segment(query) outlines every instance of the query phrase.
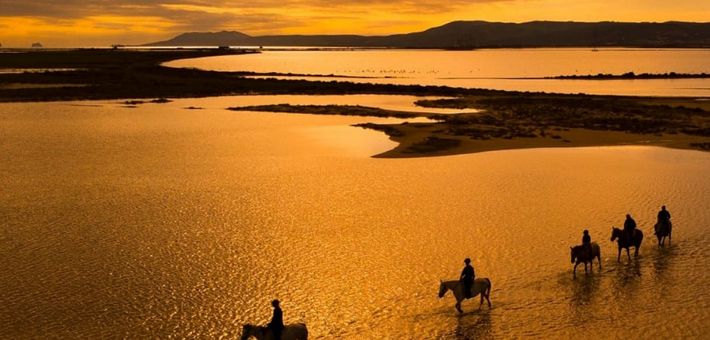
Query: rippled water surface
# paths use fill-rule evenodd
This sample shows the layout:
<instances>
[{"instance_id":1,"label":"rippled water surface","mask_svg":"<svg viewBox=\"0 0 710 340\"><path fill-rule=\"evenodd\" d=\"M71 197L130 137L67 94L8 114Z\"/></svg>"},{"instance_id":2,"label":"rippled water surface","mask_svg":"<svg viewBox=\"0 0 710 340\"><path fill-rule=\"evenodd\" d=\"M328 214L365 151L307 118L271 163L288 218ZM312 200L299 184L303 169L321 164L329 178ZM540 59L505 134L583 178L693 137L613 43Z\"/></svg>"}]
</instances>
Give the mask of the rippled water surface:
<instances>
[{"instance_id":1,"label":"rippled water surface","mask_svg":"<svg viewBox=\"0 0 710 340\"><path fill-rule=\"evenodd\" d=\"M594 53L591 49L570 48L544 49L500 49L465 51L419 50L396 50L312 51L307 50L271 51L255 54L180 60L166 63L174 67L191 67L221 71L242 71L304 75L317 75L322 77L297 77L314 80L334 80L373 83L430 85L522 91L619 95L670 96L710 96L710 78L694 79L629 79L603 80L578 80L542 79L546 77L609 74L620 75L628 72L662 74L673 72L684 74L710 74L710 49L600 49Z\"/></svg>"},{"instance_id":2,"label":"rippled water surface","mask_svg":"<svg viewBox=\"0 0 710 340\"><path fill-rule=\"evenodd\" d=\"M280 298L286 322L306 322L313 339L592 339L605 338L704 339L710 332L708 224L710 217L710 154L650 147L621 147L515 150L436 158L382 159L369 157L394 146L382 133L348 126L373 118L232 112L222 108L249 104L245 98L206 98L128 107L112 102L0 104L0 258L0 339L198 338L238 338L242 323L266 324L271 316L270 300ZM439 279L456 279L466 257L472 257L477 275L492 280L491 307L477 312L478 302L465 301L463 316L456 312L452 295L437 299ZM617 260L616 245L610 241L611 225L620 226L626 213L631 213L647 236L637 258ZM568 247L579 243L586 228L602 249L602 269L573 280ZM674 216L673 246L658 250L651 231L655 213L665 203Z\"/></svg>"}]
</instances>

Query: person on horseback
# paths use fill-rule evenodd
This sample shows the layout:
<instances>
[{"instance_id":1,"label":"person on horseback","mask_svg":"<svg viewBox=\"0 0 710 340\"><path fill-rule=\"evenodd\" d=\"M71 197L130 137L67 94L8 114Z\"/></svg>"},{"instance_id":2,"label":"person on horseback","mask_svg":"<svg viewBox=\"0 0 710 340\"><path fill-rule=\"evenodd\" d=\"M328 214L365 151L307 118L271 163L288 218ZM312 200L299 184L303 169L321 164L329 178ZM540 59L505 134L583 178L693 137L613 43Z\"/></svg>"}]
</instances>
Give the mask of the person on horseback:
<instances>
[{"instance_id":1,"label":"person on horseback","mask_svg":"<svg viewBox=\"0 0 710 340\"><path fill-rule=\"evenodd\" d=\"M664 205L658 213L657 217L658 223L662 223L668 226L670 221L671 217L670 213L666 210L666 206ZM654 233L654 235L658 233L657 229Z\"/></svg>"},{"instance_id":2,"label":"person on horseback","mask_svg":"<svg viewBox=\"0 0 710 340\"><path fill-rule=\"evenodd\" d=\"M271 304L274 308L273 315L271 322L266 326L274 333L274 339L279 340L281 339L281 333L285 327L283 321L283 314L281 309L279 305L280 304L279 300L273 300Z\"/></svg>"},{"instance_id":3,"label":"person on horseback","mask_svg":"<svg viewBox=\"0 0 710 340\"><path fill-rule=\"evenodd\" d=\"M629 238L630 243L633 243L635 230L637 226L635 221L631 216L630 214L626 214L626 219L624 223L624 229L627 234Z\"/></svg>"},{"instance_id":4,"label":"person on horseback","mask_svg":"<svg viewBox=\"0 0 710 340\"><path fill-rule=\"evenodd\" d=\"M591 244L591 238L589 234L588 230L584 230L583 233L582 241L582 245L584 246L587 253L587 258L592 258L593 256L593 252Z\"/></svg>"},{"instance_id":5,"label":"person on horseback","mask_svg":"<svg viewBox=\"0 0 710 340\"><path fill-rule=\"evenodd\" d=\"M471 298L471 290L475 277L475 273L474 269L470 264L471 261L469 257L464 260L465 265L460 278L462 284L464 288L464 295L466 299Z\"/></svg>"}]
</instances>

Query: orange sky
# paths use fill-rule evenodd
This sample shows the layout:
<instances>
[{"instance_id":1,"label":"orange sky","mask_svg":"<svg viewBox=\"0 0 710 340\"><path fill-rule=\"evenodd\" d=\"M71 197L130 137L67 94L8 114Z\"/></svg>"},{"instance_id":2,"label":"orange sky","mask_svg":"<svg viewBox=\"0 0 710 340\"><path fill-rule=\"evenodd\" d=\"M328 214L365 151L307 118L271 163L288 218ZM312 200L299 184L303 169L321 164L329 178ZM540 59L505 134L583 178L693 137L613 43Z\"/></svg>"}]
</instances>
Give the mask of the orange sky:
<instances>
[{"instance_id":1,"label":"orange sky","mask_svg":"<svg viewBox=\"0 0 710 340\"><path fill-rule=\"evenodd\" d=\"M250 1L158 0L120 0L116 1L98 0L0 0L0 43L5 47L28 47L36 41L48 47L109 46L113 44L140 44L164 40L185 32L230 30L252 35L291 34L342 34L385 35L416 32L457 20L478 20L508 22L524 22L536 20L575 21L593 22L598 21L652 22L679 21L710 22L710 1L694 0L467 0L339 0L254 0Z\"/></svg>"}]
</instances>

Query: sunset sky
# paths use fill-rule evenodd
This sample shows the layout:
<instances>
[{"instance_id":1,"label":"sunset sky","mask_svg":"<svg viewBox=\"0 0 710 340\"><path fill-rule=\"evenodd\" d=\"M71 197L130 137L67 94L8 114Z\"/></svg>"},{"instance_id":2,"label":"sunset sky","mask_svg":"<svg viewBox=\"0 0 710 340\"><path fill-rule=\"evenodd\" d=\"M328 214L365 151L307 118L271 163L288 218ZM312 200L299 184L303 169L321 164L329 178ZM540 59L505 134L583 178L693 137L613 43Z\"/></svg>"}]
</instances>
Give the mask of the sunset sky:
<instances>
[{"instance_id":1,"label":"sunset sky","mask_svg":"<svg viewBox=\"0 0 710 340\"><path fill-rule=\"evenodd\" d=\"M248 1L208 0L39 0L0 0L0 43L5 47L28 47L36 41L48 47L108 46L112 44L140 44L169 39L180 33L229 30L255 35L292 34L341 34L386 35L420 31L456 20L479 20L505 22L522 22L541 20L594 22L598 21L653 22L676 21L708 22L710 17L710 1L696 0L449 0L254 0Z\"/></svg>"}]
</instances>

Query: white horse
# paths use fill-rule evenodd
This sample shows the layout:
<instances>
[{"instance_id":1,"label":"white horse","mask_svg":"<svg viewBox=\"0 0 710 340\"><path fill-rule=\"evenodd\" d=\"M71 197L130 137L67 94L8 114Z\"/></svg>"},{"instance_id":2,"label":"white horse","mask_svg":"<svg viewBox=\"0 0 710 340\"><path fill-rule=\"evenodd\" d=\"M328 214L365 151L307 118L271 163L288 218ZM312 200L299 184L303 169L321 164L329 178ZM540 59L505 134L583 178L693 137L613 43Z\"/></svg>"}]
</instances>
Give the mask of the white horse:
<instances>
[{"instance_id":1,"label":"white horse","mask_svg":"<svg viewBox=\"0 0 710 340\"><path fill-rule=\"evenodd\" d=\"M461 306L461 302L465 299L464 294L464 287L460 280L447 281L439 280L441 281L438 298L443 298L448 290L452 291L457 302L455 306L460 313L463 313ZM484 299L487 300L489 308L491 307L490 299L491 281L487 278L479 278L475 279L471 289L471 298L473 298L480 294L480 299L479 310L481 309Z\"/></svg>"},{"instance_id":2,"label":"white horse","mask_svg":"<svg viewBox=\"0 0 710 340\"><path fill-rule=\"evenodd\" d=\"M245 324L243 326L242 335L240 340L246 340L253 336L258 340L276 340L272 331L267 327ZM308 340L308 331L305 324L301 323L293 324L286 325L282 332L281 340Z\"/></svg>"}]
</instances>

